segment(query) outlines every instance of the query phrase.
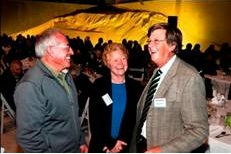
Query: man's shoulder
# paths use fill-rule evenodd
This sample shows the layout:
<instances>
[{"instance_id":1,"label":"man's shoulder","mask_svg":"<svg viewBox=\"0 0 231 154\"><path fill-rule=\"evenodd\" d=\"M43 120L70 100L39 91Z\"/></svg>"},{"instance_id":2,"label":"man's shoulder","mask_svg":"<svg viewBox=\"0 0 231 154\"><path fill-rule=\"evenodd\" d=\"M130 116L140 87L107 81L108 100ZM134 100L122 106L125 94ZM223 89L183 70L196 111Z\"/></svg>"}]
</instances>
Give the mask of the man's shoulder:
<instances>
[{"instance_id":1,"label":"man's shoulder","mask_svg":"<svg viewBox=\"0 0 231 154\"><path fill-rule=\"evenodd\" d=\"M36 65L35 66L28 70L24 75L20 81L19 84L25 82L26 82L36 83L34 84L39 83L43 80L44 77L49 76L50 76L49 74L42 69Z\"/></svg>"},{"instance_id":2,"label":"man's shoulder","mask_svg":"<svg viewBox=\"0 0 231 154\"><path fill-rule=\"evenodd\" d=\"M194 75L199 74L195 67L194 67L188 63L180 59L179 58L179 63L178 67L179 69L177 70L181 70L181 72L185 74L189 74L193 75L194 73Z\"/></svg>"}]
</instances>

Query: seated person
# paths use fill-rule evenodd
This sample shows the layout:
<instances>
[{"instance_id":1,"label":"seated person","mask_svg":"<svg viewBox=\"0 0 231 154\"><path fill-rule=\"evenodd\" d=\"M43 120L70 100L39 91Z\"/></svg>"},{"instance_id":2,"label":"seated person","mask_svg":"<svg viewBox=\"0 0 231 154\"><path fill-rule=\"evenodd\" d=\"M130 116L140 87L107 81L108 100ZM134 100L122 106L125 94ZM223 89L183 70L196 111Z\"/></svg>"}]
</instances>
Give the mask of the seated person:
<instances>
[{"instance_id":1,"label":"seated person","mask_svg":"<svg viewBox=\"0 0 231 154\"><path fill-rule=\"evenodd\" d=\"M14 60L10 63L10 67L1 75L0 80L0 90L2 94L10 106L13 111L16 111L16 108L14 102L13 96L17 82L20 80L23 75L22 70L22 63L18 60Z\"/></svg>"},{"instance_id":2,"label":"seated person","mask_svg":"<svg viewBox=\"0 0 231 154\"><path fill-rule=\"evenodd\" d=\"M22 68L24 73L28 70L33 66L35 65L36 59L34 56L27 56L21 59L21 60L23 68Z\"/></svg>"},{"instance_id":3,"label":"seated person","mask_svg":"<svg viewBox=\"0 0 231 154\"><path fill-rule=\"evenodd\" d=\"M82 72L79 65L72 64L72 68L71 66L70 71L74 81L78 94L79 106L80 110L79 112L79 116L81 116L85 106L87 99L89 96L91 91L92 85L92 80L90 74L93 74L93 71L88 66L84 66Z\"/></svg>"}]
</instances>

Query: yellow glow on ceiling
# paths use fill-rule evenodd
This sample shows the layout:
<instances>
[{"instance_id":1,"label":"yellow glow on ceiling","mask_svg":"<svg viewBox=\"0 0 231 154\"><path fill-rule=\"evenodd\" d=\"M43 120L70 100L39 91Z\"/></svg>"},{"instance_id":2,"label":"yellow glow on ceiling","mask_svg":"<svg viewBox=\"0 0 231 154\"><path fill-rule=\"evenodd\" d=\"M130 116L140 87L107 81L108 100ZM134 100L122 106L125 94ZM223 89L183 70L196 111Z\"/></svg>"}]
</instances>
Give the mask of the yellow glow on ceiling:
<instances>
[{"instance_id":1,"label":"yellow glow on ceiling","mask_svg":"<svg viewBox=\"0 0 231 154\"><path fill-rule=\"evenodd\" d=\"M178 26L181 30L183 34L183 44L185 45L189 42L193 44L197 43L201 44L202 50L208 47L211 43L220 44L224 42L231 42L230 31L231 31L230 24L231 20L228 20L231 9L231 2L227 1L218 1L213 0L209 1L144 1L142 6L139 2L133 3L127 3L116 5L117 7L140 10L145 10L147 11L132 12L128 12L120 14L91 14L81 13L71 16L60 18L56 18L36 27L11 35L14 37L20 33L24 35L30 34L31 35L38 35L41 31L51 27L58 28L71 37L80 36L83 40L86 36L90 36L93 43L97 42L99 37L103 37L105 42L110 39L116 42L120 42L124 38L131 40L137 40L143 45L145 44L147 31L150 26L158 22L167 22L167 16L178 16Z\"/></svg>"}]
</instances>

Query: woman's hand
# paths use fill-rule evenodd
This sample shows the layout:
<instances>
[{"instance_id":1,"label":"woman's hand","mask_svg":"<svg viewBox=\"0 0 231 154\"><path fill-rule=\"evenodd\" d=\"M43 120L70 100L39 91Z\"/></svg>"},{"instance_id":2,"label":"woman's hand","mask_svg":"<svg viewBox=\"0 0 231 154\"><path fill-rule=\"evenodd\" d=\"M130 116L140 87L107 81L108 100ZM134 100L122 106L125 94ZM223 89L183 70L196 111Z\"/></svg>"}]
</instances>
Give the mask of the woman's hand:
<instances>
[{"instance_id":1,"label":"woman's hand","mask_svg":"<svg viewBox=\"0 0 231 154\"><path fill-rule=\"evenodd\" d=\"M110 149L109 151L108 147L105 146L103 149L104 152L106 153L110 153Z\"/></svg>"},{"instance_id":2,"label":"woman's hand","mask_svg":"<svg viewBox=\"0 0 231 154\"><path fill-rule=\"evenodd\" d=\"M117 144L110 150L110 152L115 153L117 153L123 150L126 145L127 147L127 143L119 140L115 143Z\"/></svg>"}]
</instances>

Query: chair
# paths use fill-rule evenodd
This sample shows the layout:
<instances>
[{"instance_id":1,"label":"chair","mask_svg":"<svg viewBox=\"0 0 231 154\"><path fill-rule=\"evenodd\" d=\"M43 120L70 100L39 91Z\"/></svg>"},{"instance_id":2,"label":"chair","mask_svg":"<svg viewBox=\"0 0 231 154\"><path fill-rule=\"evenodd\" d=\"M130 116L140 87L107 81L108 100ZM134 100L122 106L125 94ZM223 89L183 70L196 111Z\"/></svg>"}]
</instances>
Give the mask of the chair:
<instances>
[{"instance_id":1,"label":"chair","mask_svg":"<svg viewBox=\"0 0 231 154\"><path fill-rule=\"evenodd\" d=\"M4 119L5 113L14 121L15 121L15 113L11 108L6 100L2 94L0 92L1 107L1 144L3 140L2 138L3 134L4 123Z\"/></svg>"},{"instance_id":2,"label":"chair","mask_svg":"<svg viewBox=\"0 0 231 154\"><path fill-rule=\"evenodd\" d=\"M12 120L15 120L15 113L10 106L2 94L0 92L0 97L2 104L3 110L1 111L4 111ZM4 114L3 112L1 113Z\"/></svg>"},{"instance_id":3,"label":"chair","mask_svg":"<svg viewBox=\"0 0 231 154\"><path fill-rule=\"evenodd\" d=\"M143 68L128 68L128 76L138 81L143 81L144 79L145 69Z\"/></svg>"},{"instance_id":4,"label":"chair","mask_svg":"<svg viewBox=\"0 0 231 154\"><path fill-rule=\"evenodd\" d=\"M86 130L87 132L88 138L87 140L86 138L88 145L91 138L90 124L89 117L89 102L90 98L88 96L86 103L82 114L80 118L80 122L82 130L84 131Z\"/></svg>"}]
</instances>

